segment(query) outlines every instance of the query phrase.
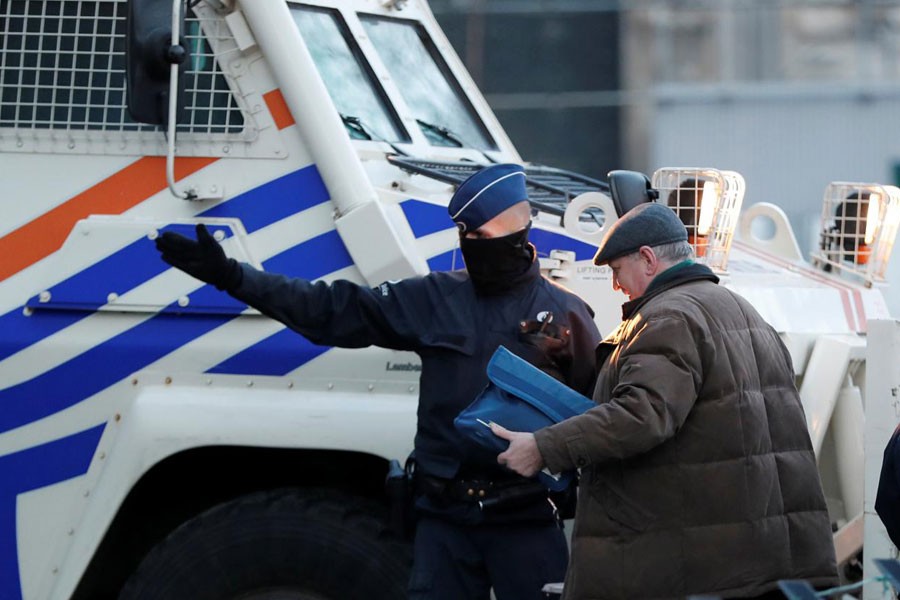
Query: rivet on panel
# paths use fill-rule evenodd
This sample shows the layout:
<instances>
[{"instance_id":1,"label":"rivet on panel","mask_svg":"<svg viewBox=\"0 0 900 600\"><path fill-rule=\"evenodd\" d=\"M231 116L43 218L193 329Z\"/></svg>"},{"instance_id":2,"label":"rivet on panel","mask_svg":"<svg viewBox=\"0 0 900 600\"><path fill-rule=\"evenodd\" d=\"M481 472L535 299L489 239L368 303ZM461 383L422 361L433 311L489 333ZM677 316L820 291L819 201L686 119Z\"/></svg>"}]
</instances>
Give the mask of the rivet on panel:
<instances>
[{"instance_id":1,"label":"rivet on panel","mask_svg":"<svg viewBox=\"0 0 900 600\"><path fill-rule=\"evenodd\" d=\"M118 298L119 297L117 293L113 292L112 292L107 295L107 303L111 303L115 302Z\"/></svg>"},{"instance_id":2,"label":"rivet on panel","mask_svg":"<svg viewBox=\"0 0 900 600\"><path fill-rule=\"evenodd\" d=\"M334 384L332 383L328 383L326 388L330 390L334 388Z\"/></svg>"},{"instance_id":3,"label":"rivet on panel","mask_svg":"<svg viewBox=\"0 0 900 600\"><path fill-rule=\"evenodd\" d=\"M225 239L225 231L221 229L218 229L214 231L213 235L214 239L215 239L220 242ZM215 192L215 188L214 185L211 189L211 191Z\"/></svg>"},{"instance_id":4,"label":"rivet on panel","mask_svg":"<svg viewBox=\"0 0 900 600\"><path fill-rule=\"evenodd\" d=\"M49 302L51 298L51 293L46 290L39 293L39 302L44 303Z\"/></svg>"},{"instance_id":5,"label":"rivet on panel","mask_svg":"<svg viewBox=\"0 0 900 600\"><path fill-rule=\"evenodd\" d=\"M149 240L154 240L158 238L159 234L158 230L153 230L149 232L147 236Z\"/></svg>"},{"instance_id":6,"label":"rivet on panel","mask_svg":"<svg viewBox=\"0 0 900 600\"><path fill-rule=\"evenodd\" d=\"M121 421L121 415L120 413L116 413L114 417L114 420L117 422Z\"/></svg>"},{"instance_id":7,"label":"rivet on panel","mask_svg":"<svg viewBox=\"0 0 900 600\"><path fill-rule=\"evenodd\" d=\"M137 385L139 380L137 378L133 378L131 381L132 385Z\"/></svg>"},{"instance_id":8,"label":"rivet on panel","mask_svg":"<svg viewBox=\"0 0 900 600\"><path fill-rule=\"evenodd\" d=\"M98 456L98 457L100 460L104 460L106 457L106 453L102 451L101 451Z\"/></svg>"},{"instance_id":9,"label":"rivet on panel","mask_svg":"<svg viewBox=\"0 0 900 600\"><path fill-rule=\"evenodd\" d=\"M164 381L166 385L168 385L172 383L172 378L171 376L167 376Z\"/></svg>"},{"instance_id":10,"label":"rivet on panel","mask_svg":"<svg viewBox=\"0 0 900 600\"><path fill-rule=\"evenodd\" d=\"M189 297L187 296L180 296L177 301L178 305L182 307L185 307L189 305L190 301Z\"/></svg>"},{"instance_id":11,"label":"rivet on panel","mask_svg":"<svg viewBox=\"0 0 900 600\"><path fill-rule=\"evenodd\" d=\"M32 308L26 306L23 310L23 315L27 317L30 317L33 313L34 312Z\"/></svg>"},{"instance_id":12,"label":"rivet on panel","mask_svg":"<svg viewBox=\"0 0 900 600\"><path fill-rule=\"evenodd\" d=\"M246 387L252 387L254 384L253 380L249 380L246 385L248 386Z\"/></svg>"},{"instance_id":13,"label":"rivet on panel","mask_svg":"<svg viewBox=\"0 0 900 600\"><path fill-rule=\"evenodd\" d=\"M294 383L293 381L289 381L287 385L288 388L290 389L294 387Z\"/></svg>"},{"instance_id":14,"label":"rivet on panel","mask_svg":"<svg viewBox=\"0 0 900 600\"><path fill-rule=\"evenodd\" d=\"M374 390L374 384L368 384L367 389L370 391Z\"/></svg>"}]
</instances>

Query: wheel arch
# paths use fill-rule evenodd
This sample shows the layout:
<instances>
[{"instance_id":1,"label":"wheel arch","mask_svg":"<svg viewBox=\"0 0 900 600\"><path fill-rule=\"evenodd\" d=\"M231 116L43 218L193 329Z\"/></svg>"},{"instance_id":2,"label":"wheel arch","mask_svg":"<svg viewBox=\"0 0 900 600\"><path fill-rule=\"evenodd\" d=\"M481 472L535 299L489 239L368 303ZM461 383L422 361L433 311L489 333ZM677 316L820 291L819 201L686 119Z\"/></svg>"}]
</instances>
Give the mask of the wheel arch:
<instances>
[{"instance_id":1,"label":"wheel arch","mask_svg":"<svg viewBox=\"0 0 900 600\"><path fill-rule=\"evenodd\" d=\"M72 596L72 600L116 598L121 587L147 553L181 524L211 507L247 494L280 488L307 488L332 489L385 504L384 481L388 466L387 459L367 453L350 451L232 446L206 446L182 451L165 458L146 472L131 489L109 526Z\"/></svg>"}]
</instances>

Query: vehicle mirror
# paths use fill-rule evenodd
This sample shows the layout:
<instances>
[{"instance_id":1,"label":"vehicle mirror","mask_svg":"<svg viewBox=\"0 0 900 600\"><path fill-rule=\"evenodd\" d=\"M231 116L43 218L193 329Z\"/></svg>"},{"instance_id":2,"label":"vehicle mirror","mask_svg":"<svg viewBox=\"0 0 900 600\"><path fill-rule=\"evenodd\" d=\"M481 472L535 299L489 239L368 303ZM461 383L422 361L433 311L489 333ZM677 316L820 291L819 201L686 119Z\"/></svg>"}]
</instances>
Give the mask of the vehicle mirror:
<instances>
[{"instance_id":1,"label":"vehicle mirror","mask_svg":"<svg viewBox=\"0 0 900 600\"><path fill-rule=\"evenodd\" d=\"M184 29L184 9L182 0L128 0L126 46L126 96L128 112L134 121L165 126L168 124L171 71L172 64L179 65L177 88L178 105L175 112L175 121L179 121L183 110L183 74L187 53L185 46L180 43L180 34ZM173 10L179 10L176 32L173 36ZM173 45L173 38L178 38Z\"/></svg>"}]
</instances>

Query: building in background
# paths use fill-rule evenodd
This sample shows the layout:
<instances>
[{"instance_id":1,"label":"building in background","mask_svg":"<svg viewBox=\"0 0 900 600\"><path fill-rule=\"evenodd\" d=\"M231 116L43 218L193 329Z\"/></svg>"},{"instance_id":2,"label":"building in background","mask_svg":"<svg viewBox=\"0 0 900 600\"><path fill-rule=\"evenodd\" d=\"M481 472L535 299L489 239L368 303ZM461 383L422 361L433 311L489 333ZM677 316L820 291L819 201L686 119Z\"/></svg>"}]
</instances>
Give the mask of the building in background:
<instances>
[{"instance_id":1,"label":"building in background","mask_svg":"<svg viewBox=\"0 0 900 600\"><path fill-rule=\"evenodd\" d=\"M740 171L748 182L746 204L769 201L784 209L807 256L817 242L822 196L828 182L838 180L900 184L900 0L431 0L432 6L522 154L527 159L602 177L612 168L627 168L650 172L662 166L707 166ZM900 283L900 259L895 251L888 280ZM893 314L900 315L900 293L888 293Z\"/></svg>"},{"instance_id":2,"label":"building in background","mask_svg":"<svg viewBox=\"0 0 900 600\"><path fill-rule=\"evenodd\" d=\"M620 78L619 3L605 0L430 0L430 5L441 26L523 157L530 161L574 170L604 180L607 172L622 165Z\"/></svg>"}]
</instances>

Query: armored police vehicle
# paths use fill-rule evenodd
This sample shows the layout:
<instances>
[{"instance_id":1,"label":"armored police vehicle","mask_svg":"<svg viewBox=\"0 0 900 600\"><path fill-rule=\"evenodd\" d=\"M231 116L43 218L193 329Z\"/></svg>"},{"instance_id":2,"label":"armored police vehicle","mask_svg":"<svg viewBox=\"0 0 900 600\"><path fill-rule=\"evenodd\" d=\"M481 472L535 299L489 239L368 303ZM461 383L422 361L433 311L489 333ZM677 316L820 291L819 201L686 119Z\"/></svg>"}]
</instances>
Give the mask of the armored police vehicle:
<instances>
[{"instance_id":1,"label":"armored police vehicle","mask_svg":"<svg viewBox=\"0 0 900 600\"><path fill-rule=\"evenodd\" d=\"M268 271L326 281L346 279L373 287L387 280L461 267L457 233L445 209L455 185L485 164L522 161L422 0L174 0L1 0L0 5L0 465L0 598L38 600L105 598L385 598L402 596L408 574L409 545L393 532L385 476L412 451L420 365L416 355L375 348L347 350L317 346L225 295L162 263L152 241L161 231L191 232L203 222L231 256ZM739 174L707 168L661 169L652 177L659 199L685 214L699 254L781 331L794 357L835 523L850 560L862 545L851 526L861 513L862 399L867 322L888 315L878 287L896 228L898 190L875 184L839 184L827 194L819 263L805 263L782 213L772 205L757 205L740 214L745 185ZM560 169L526 163L535 243L544 273L586 297L603 332L613 329L623 297L611 289L609 271L591 264L596 242L627 206L614 206L606 183ZM766 237L755 233L760 218L771 226Z\"/></svg>"}]
</instances>

